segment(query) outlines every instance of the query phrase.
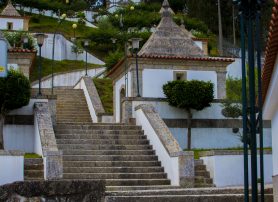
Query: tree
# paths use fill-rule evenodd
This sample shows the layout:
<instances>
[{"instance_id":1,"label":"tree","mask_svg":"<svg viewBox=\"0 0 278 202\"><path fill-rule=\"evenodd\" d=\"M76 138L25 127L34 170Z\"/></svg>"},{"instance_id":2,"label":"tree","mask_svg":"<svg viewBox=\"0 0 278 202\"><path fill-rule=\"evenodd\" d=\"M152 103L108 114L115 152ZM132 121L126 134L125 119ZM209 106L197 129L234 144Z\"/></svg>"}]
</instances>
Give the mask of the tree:
<instances>
[{"instance_id":1,"label":"tree","mask_svg":"<svg viewBox=\"0 0 278 202\"><path fill-rule=\"evenodd\" d=\"M5 117L9 111L19 108L28 104L30 99L31 93L30 83L27 77L25 77L22 73L12 70L10 72L9 70L7 77L3 78L0 78L0 110L1 108L0 117L0 149L4 149L3 130L5 118Z\"/></svg>"},{"instance_id":2,"label":"tree","mask_svg":"<svg viewBox=\"0 0 278 202\"><path fill-rule=\"evenodd\" d=\"M189 81L173 81L169 82L163 86L163 90L168 102L172 106L177 107L186 110L188 115L188 133L187 138L188 136L187 148L191 150L191 130L192 114L192 110L196 110L200 111L207 107L209 107L214 98L213 91L213 84L210 82L199 81L195 80Z\"/></svg>"}]
</instances>

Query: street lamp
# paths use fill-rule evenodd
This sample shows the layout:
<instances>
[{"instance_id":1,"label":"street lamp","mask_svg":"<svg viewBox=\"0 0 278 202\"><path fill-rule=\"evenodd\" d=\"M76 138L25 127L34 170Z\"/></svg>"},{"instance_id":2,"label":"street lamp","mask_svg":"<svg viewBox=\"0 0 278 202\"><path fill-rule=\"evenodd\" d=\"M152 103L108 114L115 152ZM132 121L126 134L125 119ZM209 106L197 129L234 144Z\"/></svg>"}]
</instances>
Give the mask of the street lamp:
<instances>
[{"instance_id":1,"label":"street lamp","mask_svg":"<svg viewBox=\"0 0 278 202\"><path fill-rule=\"evenodd\" d=\"M35 36L37 39L37 43L39 47L39 66L38 70L39 80L39 89L38 96L41 96L42 95L41 90L41 76L42 78L41 72L42 70L41 57L42 59L41 54L41 47L43 46L44 40L46 37L47 39L47 35L40 33L38 34L35 35Z\"/></svg>"},{"instance_id":2,"label":"street lamp","mask_svg":"<svg viewBox=\"0 0 278 202\"><path fill-rule=\"evenodd\" d=\"M89 45L90 40L86 39L85 38L84 43L86 58L86 64L85 68L86 66L86 71L85 76L88 76L88 67L87 54L87 48Z\"/></svg>"},{"instance_id":3,"label":"street lamp","mask_svg":"<svg viewBox=\"0 0 278 202\"><path fill-rule=\"evenodd\" d=\"M73 39L75 42L76 35L76 31L75 33L77 26L78 25L74 23L73 25L72 23L72 27L74 32L74 39Z\"/></svg>"},{"instance_id":4,"label":"street lamp","mask_svg":"<svg viewBox=\"0 0 278 202\"><path fill-rule=\"evenodd\" d=\"M128 40L132 42L132 48L136 55L136 71L137 87L137 97L141 97L139 89L139 80L138 65L138 52L140 45L140 41L143 39L139 38L131 38L133 39Z\"/></svg>"},{"instance_id":5,"label":"street lamp","mask_svg":"<svg viewBox=\"0 0 278 202\"><path fill-rule=\"evenodd\" d=\"M55 43L56 35L58 31L58 30L62 23L65 19L66 18L66 14L65 13L61 15L61 20L60 20L58 25L55 31L53 36L52 49L52 55L51 70L51 81L52 79L51 86L52 86L51 89L51 93L53 96L54 82L54 61L55 47Z\"/></svg>"}]
</instances>

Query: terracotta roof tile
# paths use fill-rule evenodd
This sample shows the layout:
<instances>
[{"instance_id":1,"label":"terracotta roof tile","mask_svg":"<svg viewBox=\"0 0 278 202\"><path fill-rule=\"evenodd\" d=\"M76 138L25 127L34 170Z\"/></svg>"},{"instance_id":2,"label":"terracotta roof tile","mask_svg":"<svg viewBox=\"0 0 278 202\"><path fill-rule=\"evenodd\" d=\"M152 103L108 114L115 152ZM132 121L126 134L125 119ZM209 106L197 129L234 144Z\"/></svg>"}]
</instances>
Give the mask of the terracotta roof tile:
<instances>
[{"instance_id":1,"label":"terracotta roof tile","mask_svg":"<svg viewBox=\"0 0 278 202\"><path fill-rule=\"evenodd\" d=\"M38 51L34 49L33 50L18 48L11 48L7 51L13 53L35 53Z\"/></svg>"},{"instance_id":2,"label":"terracotta roof tile","mask_svg":"<svg viewBox=\"0 0 278 202\"><path fill-rule=\"evenodd\" d=\"M274 0L275 5L274 6L272 10L272 12L269 29L268 38L266 47L265 52L265 61L262 74L262 81L263 79L262 86L262 91L263 101L265 101L268 90L272 75L276 59L276 57L278 53L278 0Z\"/></svg>"}]
</instances>

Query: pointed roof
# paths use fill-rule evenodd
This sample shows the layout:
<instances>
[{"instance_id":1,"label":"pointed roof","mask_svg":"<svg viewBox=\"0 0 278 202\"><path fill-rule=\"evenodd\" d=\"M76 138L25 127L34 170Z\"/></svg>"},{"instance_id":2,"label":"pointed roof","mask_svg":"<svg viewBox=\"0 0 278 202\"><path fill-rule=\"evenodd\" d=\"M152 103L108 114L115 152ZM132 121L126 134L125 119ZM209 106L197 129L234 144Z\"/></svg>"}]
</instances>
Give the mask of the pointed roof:
<instances>
[{"instance_id":1,"label":"pointed roof","mask_svg":"<svg viewBox=\"0 0 278 202\"><path fill-rule=\"evenodd\" d=\"M159 56L157 57L165 56L170 57L168 56L175 57L205 57L203 51L195 44L190 35L188 31L186 32L173 21L168 0L164 0L162 5L163 9L161 14L162 18L156 30L149 39L144 45L138 54L140 56Z\"/></svg>"},{"instance_id":2,"label":"pointed roof","mask_svg":"<svg viewBox=\"0 0 278 202\"><path fill-rule=\"evenodd\" d=\"M3 10L0 15L2 16L17 17L21 17L21 16L12 4L11 1L12 0L9 0L7 5Z\"/></svg>"}]
</instances>

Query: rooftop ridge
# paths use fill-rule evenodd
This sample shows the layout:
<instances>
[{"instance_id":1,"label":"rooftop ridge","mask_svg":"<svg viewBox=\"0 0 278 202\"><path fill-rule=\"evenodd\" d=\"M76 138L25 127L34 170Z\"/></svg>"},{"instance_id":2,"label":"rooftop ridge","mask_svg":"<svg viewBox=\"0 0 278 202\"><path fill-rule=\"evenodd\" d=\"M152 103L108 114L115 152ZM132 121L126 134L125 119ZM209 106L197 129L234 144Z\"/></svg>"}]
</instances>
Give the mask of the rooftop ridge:
<instances>
[{"instance_id":1,"label":"rooftop ridge","mask_svg":"<svg viewBox=\"0 0 278 202\"><path fill-rule=\"evenodd\" d=\"M205 57L203 51L196 45L188 31L180 27L173 21L171 9L168 0L164 0L161 10L161 14L162 18L155 32L151 36L141 49L138 54L140 56L164 56L185 57Z\"/></svg>"},{"instance_id":2,"label":"rooftop ridge","mask_svg":"<svg viewBox=\"0 0 278 202\"><path fill-rule=\"evenodd\" d=\"M9 0L7 5L3 10L0 15L1 16L17 17L21 17L21 16L12 4L11 0Z\"/></svg>"}]
</instances>

